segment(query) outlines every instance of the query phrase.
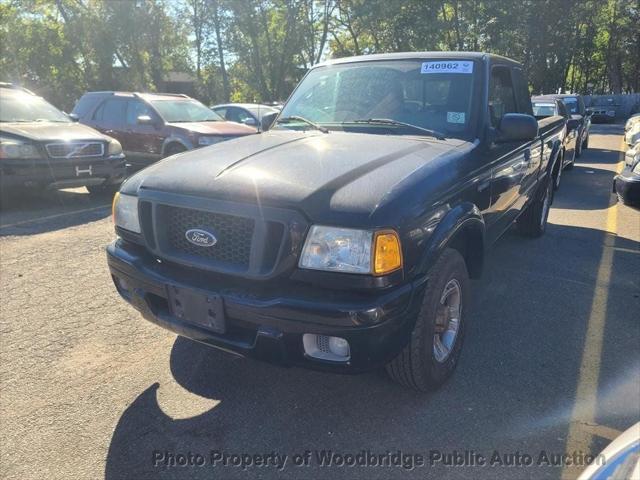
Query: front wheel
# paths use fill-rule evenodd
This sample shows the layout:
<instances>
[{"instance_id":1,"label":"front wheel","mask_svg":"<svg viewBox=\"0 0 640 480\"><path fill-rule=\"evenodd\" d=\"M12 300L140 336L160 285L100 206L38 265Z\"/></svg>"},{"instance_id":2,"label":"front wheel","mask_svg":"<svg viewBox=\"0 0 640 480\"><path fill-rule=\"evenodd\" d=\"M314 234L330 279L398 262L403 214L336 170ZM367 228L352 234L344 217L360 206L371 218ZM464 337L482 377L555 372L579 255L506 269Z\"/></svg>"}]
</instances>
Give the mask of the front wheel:
<instances>
[{"instance_id":1,"label":"front wheel","mask_svg":"<svg viewBox=\"0 0 640 480\"><path fill-rule=\"evenodd\" d=\"M113 197L120 188L120 183L112 183L105 185L87 185L85 188L89 191L89 195L96 197Z\"/></svg>"},{"instance_id":2,"label":"front wheel","mask_svg":"<svg viewBox=\"0 0 640 480\"><path fill-rule=\"evenodd\" d=\"M517 225L519 229L524 235L532 237L539 237L545 232L550 208L553 197L553 187L554 183L551 175L547 175L543 185L541 185L536 197L529 205L526 209L520 216L517 221Z\"/></svg>"},{"instance_id":3,"label":"front wheel","mask_svg":"<svg viewBox=\"0 0 640 480\"><path fill-rule=\"evenodd\" d=\"M465 318L470 296L469 279L464 259L457 250L446 248L431 269L427 286L424 292L421 307L416 319L409 343L399 355L385 367L391 378L404 386L423 392L433 390L445 382L453 373L460 357L465 330Z\"/></svg>"}]
</instances>

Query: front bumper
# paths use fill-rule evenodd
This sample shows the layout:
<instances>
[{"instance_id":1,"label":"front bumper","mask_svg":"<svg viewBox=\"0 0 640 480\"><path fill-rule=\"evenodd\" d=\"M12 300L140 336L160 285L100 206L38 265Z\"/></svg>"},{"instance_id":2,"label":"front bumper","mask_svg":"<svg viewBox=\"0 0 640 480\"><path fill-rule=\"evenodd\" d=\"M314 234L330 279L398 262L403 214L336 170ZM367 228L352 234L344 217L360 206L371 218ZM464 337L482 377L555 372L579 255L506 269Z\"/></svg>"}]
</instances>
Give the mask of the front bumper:
<instances>
[{"instance_id":1,"label":"front bumper","mask_svg":"<svg viewBox=\"0 0 640 480\"><path fill-rule=\"evenodd\" d=\"M125 155L115 155L107 157L77 158L67 159L5 159L0 162L0 185L2 189L11 190L25 188L72 188L84 186L107 184L120 184L126 177Z\"/></svg>"},{"instance_id":2,"label":"front bumper","mask_svg":"<svg viewBox=\"0 0 640 480\"><path fill-rule=\"evenodd\" d=\"M219 349L285 366L296 366L339 373L356 373L377 369L392 360L408 343L420 305L426 279L375 294L326 290L283 280L281 284L266 286L256 281L247 281L243 283L164 262L159 262L144 249L118 239L107 247L108 264L118 292L148 320L176 333ZM186 322L171 313L169 289L173 287L221 297L227 330L222 334L196 324ZM321 360L309 357L304 352L302 337L306 333L342 337L350 343L350 359L343 362Z\"/></svg>"},{"instance_id":3,"label":"front bumper","mask_svg":"<svg viewBox=\"0 0 640 480\"><path fill-rule=\"evenodd\" d=\"M640 207L640 175L632 172L631 168L627 166L620 174L615 176L613 189L620 197L625 205Z\"/></svg>"}]
</instances>

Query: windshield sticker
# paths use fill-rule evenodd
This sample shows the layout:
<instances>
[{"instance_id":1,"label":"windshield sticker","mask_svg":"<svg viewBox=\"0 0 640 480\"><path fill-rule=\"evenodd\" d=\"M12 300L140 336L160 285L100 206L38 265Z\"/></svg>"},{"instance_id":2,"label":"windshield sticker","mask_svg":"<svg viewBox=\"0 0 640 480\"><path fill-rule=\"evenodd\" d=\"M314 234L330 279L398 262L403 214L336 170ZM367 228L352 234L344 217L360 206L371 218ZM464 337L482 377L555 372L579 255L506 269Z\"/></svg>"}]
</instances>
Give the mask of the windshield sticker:
<instances>
[{"instance_id":1,"label":"windshield sticker","mask_svg":"<svg viewBox=\"0 0 640 480\"><path fill-rule=\"evenodd\" d=\"M465 122L465 112L447 112L447 122L449 123L464 124Z\"/></svg>"},{"instance_id":2,"label":"windshield sticker","mask_svg":"<svg viewBox=\"0 0 640 480\"><path fill-rule=\"evenodd\" d=\"M421 72L423 74L454 73L461 74L471 74L473 71L473 61L431 61L422 63Z\"/></svg>"}]
</instances>

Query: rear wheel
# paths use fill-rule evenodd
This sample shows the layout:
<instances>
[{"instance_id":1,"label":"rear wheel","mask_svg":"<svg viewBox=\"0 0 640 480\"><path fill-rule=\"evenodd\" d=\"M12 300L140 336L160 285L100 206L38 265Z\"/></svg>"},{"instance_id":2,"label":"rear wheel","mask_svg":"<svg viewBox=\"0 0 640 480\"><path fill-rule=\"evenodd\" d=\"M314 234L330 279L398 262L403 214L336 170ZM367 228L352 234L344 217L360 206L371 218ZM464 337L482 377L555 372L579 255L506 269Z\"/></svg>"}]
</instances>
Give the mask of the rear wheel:
<instances>
[{"instance_id":1,"label":"rear wheel","mask_svg":"<svg viewBox=\"0 0 640 480\"><path fill-rule=\"evenodd\" d=\"M583 144L584 146L584 141L579 141L576 143L575 158L579 158L582 154Z\"/></svg>"},{"instance_id":2,"label":"rear wheel","mask_svg":"<svg viewBox=\"0 0 640 480\"><path fill-rule=\"evenodd\" d=\"M553 197L553 188L554 182L550 175L547 175L547 178L541 186L536 198L529 205L517 220L517 225L520 231L524 234L531 237L539 237L545 232L550 208Z\"/></svg>"},{"instance_id":3,"label":"rear wheel","mask_svg":"<svg viewBox=\"0 0 640 480\"><path fill-rule=\"evenodd\" d=\"M465 331L465 317L470 295L468 272L462 255L456 250L447 248L442 254L431 269L428 284L424 292L421 307L416 319L409 343L399 355L385 367L391 378L404 386L420 391L434 390L451 376L459 360Z\"/></svg>"},{"instance_id":4,"label":"rear wheel","mask_svg":"<svg viewBox=\"0 0 640 480\"><path fill-rule=\"evenodd\" d=\"M587 134L587 135L584 141L583 140L582 150L584 150L588 149L589 139L589 134Z\"/></svg>"},{"instance_id":5,"label":"rear wheel","mask_svg":"<svg viewBox=\"0 0 640 480\"><path fill-rule=\"evenodd\" d=\"M554 176L554 190L558 190L560 186L560 182L563 169L565 151L563 150L559 153L559 157L557 160L557 164L558 166L554 168L555 172L556 172Z\"/></svg>"}]
</instances>

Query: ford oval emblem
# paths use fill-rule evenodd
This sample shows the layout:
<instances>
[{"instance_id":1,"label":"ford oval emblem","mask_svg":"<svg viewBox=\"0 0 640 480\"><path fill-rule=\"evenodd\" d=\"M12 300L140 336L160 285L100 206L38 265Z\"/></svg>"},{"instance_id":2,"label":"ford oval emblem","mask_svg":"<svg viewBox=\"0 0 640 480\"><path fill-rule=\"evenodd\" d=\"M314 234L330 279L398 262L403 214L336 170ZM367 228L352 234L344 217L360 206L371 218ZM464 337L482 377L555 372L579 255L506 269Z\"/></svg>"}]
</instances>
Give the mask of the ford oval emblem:
<instances>
[{"instance_id":1,"label":"ford oval emblem","mask_svg":"<svg viewBox=\"0 0 640 480\"><path fill-rule=\"evenodd\" d=\"M207 231L200 229L190 229L186 231L185 236L188 241L194 245L202 247L210 247L216 244L217 240L215 236L211 233Z\"/></svg>"}]
</instances>

